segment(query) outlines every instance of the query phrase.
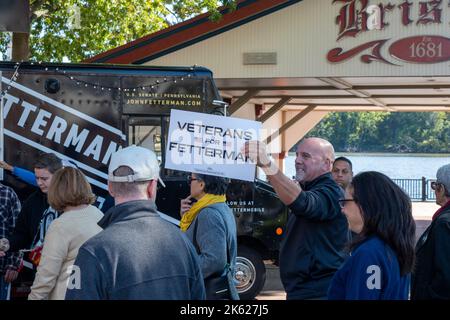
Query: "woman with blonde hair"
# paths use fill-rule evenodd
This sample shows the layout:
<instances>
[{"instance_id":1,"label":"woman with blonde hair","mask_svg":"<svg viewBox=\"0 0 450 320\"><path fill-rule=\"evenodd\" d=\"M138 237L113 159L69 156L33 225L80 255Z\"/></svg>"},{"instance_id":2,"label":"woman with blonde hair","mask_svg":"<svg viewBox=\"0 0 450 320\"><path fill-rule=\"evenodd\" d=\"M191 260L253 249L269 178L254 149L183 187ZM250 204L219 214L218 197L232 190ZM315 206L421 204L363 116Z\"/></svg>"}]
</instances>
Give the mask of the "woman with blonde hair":
<instances>
[{"instance_id":1,"label":"woman with blonde hair","mask_svg":"<svg viewBox=\"0 0 450 320\"><path fill-rule=\"evenodd\" d=\"M48 193L48 203L56 210L62 213L59 218L52 222L45 236L42 254L35 279L28 300L41 300L45 299L56 300L63 300L68 285L76 285L76 281L70 281L69 277L72 273L73 264L80 248L83 243L102 230L96 223L104 216L102 212L91 204L96 200L91 188L83 173L78 168L66 167L59 170L54 174Z\"/></svg>"}]
</instances>

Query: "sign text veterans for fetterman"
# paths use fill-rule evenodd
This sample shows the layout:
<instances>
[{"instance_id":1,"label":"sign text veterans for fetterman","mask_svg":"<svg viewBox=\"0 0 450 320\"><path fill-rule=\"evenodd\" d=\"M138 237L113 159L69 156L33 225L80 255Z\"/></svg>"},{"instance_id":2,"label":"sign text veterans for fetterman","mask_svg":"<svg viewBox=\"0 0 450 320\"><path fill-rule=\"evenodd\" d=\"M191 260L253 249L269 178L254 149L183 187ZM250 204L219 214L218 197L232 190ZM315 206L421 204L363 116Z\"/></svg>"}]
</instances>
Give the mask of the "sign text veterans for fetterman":
<instances>
[{"instance_id":1,"label":"sign text veterans for fetterman","mask_svg":"<svg viewBox=\"0 0 450 320\"><path fill-rule=\"evenodd\" d=\"M258 140L261 126L260 122L230 117L219 116L201 113L189 112L172 109L171 114L168 140L166 151L165 168L231 178L249 181L253 181L255 177L255 164L240 151L245 141Z\"/></svg>"}]
</instances>

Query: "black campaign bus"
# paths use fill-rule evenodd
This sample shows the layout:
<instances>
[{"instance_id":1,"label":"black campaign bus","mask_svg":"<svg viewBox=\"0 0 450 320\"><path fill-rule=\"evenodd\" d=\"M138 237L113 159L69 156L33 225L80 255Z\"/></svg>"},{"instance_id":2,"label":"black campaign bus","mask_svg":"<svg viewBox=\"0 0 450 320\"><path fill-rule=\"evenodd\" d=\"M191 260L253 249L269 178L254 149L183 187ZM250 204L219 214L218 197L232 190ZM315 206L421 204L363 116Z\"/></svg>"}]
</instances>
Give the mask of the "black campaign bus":
<instances>
[{"instance_id":1,"label":"black campaign bus","mask_svg":"<svg viewBox=\"0 0 450 320\"><path fill-rule=\"evenodd\" d=\"M32 170L34 160L40 152L51 152L76 164L86 175L98 197L97 204L101 208L107 194L107 168L112 153L129 144L140 145L155 151L163 168L170 112L172 108L183 110L223 115L225 108L214 82L211 71L201 67L149 67L122 65L23 63L19 64L2 62L0 66L2 81L4 125L3 136L5 161L15 166ZM252 183L232 179L227 191L227 201L235 215L238 233L238 263L236 275L241 298L252 299L262 290L265 280L265 259L276 263L281 235L287 218L287 209L278 198L269 184L259 180ZM161 170L161 176L167 187L159 189L156 203L160 212L179 220L179 201L190 193L185 173L172 170ZM3 182L13 187L22 201L34 188L5 172ZM16 296L26 289L16 286Z\"/></svg>"}]
</instances>

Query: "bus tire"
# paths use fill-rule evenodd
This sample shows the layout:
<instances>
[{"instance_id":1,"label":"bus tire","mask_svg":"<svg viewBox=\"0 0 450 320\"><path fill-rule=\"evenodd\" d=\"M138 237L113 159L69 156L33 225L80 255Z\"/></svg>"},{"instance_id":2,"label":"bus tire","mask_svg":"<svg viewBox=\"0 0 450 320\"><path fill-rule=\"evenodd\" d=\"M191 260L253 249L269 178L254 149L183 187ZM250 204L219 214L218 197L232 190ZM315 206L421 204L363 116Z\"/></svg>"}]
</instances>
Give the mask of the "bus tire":
<instances>
[{"instance_id":1,"label":"bus tire","mask_svg":"<svg viewBox=\"0 0 450 320\"><path fill-rule=\"evenodd\" d=\"M235 277L238 282L236 286L241 300L252 300L260 293L264 286L266 277L266 271L264 263L259 252L246 246L240 245L238 247L238 251L236 265L236 272Z\"/></svg>"}]
</instances>

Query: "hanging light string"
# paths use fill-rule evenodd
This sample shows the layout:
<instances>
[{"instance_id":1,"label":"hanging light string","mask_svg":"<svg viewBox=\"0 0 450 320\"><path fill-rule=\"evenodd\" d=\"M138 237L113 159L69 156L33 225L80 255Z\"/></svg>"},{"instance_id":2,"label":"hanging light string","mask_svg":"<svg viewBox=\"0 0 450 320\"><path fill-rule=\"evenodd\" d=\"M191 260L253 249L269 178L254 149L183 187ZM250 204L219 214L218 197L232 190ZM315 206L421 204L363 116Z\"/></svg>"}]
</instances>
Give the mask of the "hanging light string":
<instances>
[{"instance_id":1,"label":"hanging light string","mask_svg":"<svg viewBox=\"0 0 450 320\"><path fill-rule=\"evenodd\" d=\"M193 72L187 72L183 75L175 77L160 76L161 80L156 80L149 84L141 85L133 87L117 87L101 85L98 83L94 83L82 80L72 75L68 74L66 70L62 70L58 67L54 69L58 73L75 82L78 86L82 86L87 88L90 87L95 89L99 89L103 91L107 90L108 91L116 90L120 92L135 92L138 90L152 90L156 88L161 85L172 83L182 82L186 79L191 79L193 76ZM48 66L44 69L48 72ZM190 68L193 71L195 66Z\"/></svg>"},{"instance_id":2,"label":"hanging light string","mask_svg":"<svg viewBox=\"0 0 450 320\"><path fill-rule=\"evenodd\" d=\"M177 77L163 77L162 80L157 80L151 84L147 84L134 87L117 87L101 85L98 83L91 83L84 80L79 79L71 75L67 75L65 71L63 71L63 75L75 82L78 86L91 87L95 89L99 89L103 91L106 90L110 91L115 90L122 92L135 92L138 90L152 90L156 88L161 85L172 83L183 82L186 78L190 79L193 75L190 73L188 73L183 76Z\"/></svg>"},{"instance_id":3,"label":"hanging light string","mask_svg":"<svg viewBox=\"0 0 450 320\"><path fill-rule=\"evenodd\" d=\"M14 71L12 76L8 83L6 85L6 89L2 91L0 95L0 99L2 99L8 92L11 88L12 81L13 82L17 81L17 80L19 76L19 70L21 63L19 62L17 62L14 67Z\"/></svg>"},{"instance_id":4,"label":"hanging light string","mask_svg":"<svg viewBox=\"0 0 450 320\"><path fill-rule=\"evenodd\" d=\"M194 70L196 66L195 65L189 69L192 71L187 72L183 75L174 77L160 76L161 80L156 80L152 83L133 87L118 87L101 85L97 83L94 83L79 79L74 76L69 74L66 70L61 70L58 66L53 70L49 69L49 67L45 67L45 71L54 71L59 74L64 76L69 79L75 82L79 86L88 87L105 91L111 91L116 90L120 92L135 92L138 90L153 90L161 85L180 82L184 81L186 79L191 79L194 75ZM15 64L13 75L9 81L5 90L1 92L1 98L5 96L11 87L12 82L14 82L18 79L19 75L19 69L23 61ZM30 62L30 65L34 65L34 62ZM43 62L38 62L37 64L41 65Z\"/></svg>"}]
</instances>

